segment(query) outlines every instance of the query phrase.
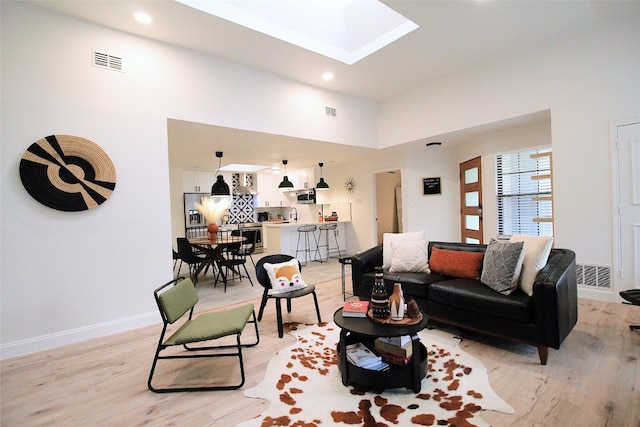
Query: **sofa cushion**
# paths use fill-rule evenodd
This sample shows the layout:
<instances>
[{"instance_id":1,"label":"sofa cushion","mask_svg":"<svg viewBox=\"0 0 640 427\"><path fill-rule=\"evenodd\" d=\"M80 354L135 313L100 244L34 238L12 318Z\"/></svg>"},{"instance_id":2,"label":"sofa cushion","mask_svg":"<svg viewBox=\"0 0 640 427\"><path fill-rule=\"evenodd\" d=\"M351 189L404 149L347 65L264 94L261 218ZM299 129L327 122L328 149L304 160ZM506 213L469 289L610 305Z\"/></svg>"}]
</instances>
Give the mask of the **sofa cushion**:
<instances>
[{"instance_id":1,"label":"sofa cushion","mask_svg":"<svg viewBox=\"0 0 640 427\"><path fill-rule=\"evenodd\" d=\"M499 241L492 238L486 250L482 268L481 282L496 291L504 295L509 295L517 288L524 257L523 242L519 242Z\"/></svg>"},{"instance_id":2,"label":"sofa cushion","mask_svg":"<svg viewBox=\"0 0 640 427\"><path fill-rule=\"evenodd\" d=\"M433 283L428 288L428 299L439 303L468 310L522 322L532 322L532 298L517 288L511 295L506 296L496 292L476 280L468 279L452 279Z\"/></svg>"},{"instance_id":3,"label":"sofa cushion","mask_svg":"<svg viewBox=\"0 0 640 427\"><path fill-rule=\"evenodd\" d=\"M459 278L480 279L484 253L482 252L473 252L449 250L441 249L437 247L433 247L431 251L431 255L429 259L429 265L432 272L443 275Z\"/></svg>"},{"instance_id":4,"label":"sofa cushion","mask_svg":"<svg viewBox=\"0 0 640 427\"><path fill-rule=\"evenodd\" d=\"M391 245L392 242L410 241L421 240L425 240L425 235L424 231L417 231L419 232L396 233L383 233L383 263L382 265L383 269L390 269L393 252Z\"/></svg>"},{"instance_id":5,"label":"sofa cushion","mask_svg":"<svg viewBox=\"0 0 640 427\"><path fill-rule=\"evenodd\" d=\"M524 259L520 278L519 287L529 296L533 295L533 285L539 271L546 265L551 249L553 241L553 237L543 236L517 235L513 235L510 239L511 242L524 242Z\"/></svg>"},{"instance_id":6,"label":"sofa cushion","mask_svg":"<svg viewBox=\"0 0 640 427\"><path fill-rule=\"evenodd\" d=\"M389 270L391 272L429 272L428 255L428 243L424 240L416 240L414 241L402 241L398 242L394 241L391 242L392 254L391 264Z\"/></svg>"},{"instance_id":7,"label":"sofa cushion","mask_svg":"<svg viewBox=\"0 0 640 427\"><path fill-rule=\"evenodd\" d=\"M384 270L383 274L385 282L385 286L390 295L393 290L393 283L401 283L403 291L405 296L412 296L423 299L427 298L427 289L429 284L448 279L448 277L432 273L394 273ZM359 290L365 292L361 296L369 299L375 278L375 272L370 272L362 275L360 281L361 285Z\"/></svg>"}]
</instances>

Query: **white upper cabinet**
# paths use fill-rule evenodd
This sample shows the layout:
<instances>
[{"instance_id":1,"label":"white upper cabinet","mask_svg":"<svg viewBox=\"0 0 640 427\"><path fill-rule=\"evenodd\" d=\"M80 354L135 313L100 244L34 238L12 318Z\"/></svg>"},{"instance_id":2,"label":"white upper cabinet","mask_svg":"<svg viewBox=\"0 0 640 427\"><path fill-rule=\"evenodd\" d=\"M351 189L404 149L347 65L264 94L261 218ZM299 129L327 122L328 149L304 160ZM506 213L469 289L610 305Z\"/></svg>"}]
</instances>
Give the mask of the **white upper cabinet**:
<instances>
[{"instance_id":1,"label":"white upper cabinet","mask_svg":"<svg viewBox=\"0 0 640 427\"><path fill-rule=\"evenodd\" d=\"M214 177L212 172L190 171L183 171L182 174L183 192L188 193L209 193L214 182L215 177Z\"/></svg>"},{"instance_id":2,"label":"white upper cabinet","mask_svg":"<svg viewBox=\"0 0 640 427\"><path fill-rule=\"evenodd\" d=\"M257 173L257 187L258 195L257 197L258 203L257 207L285 207L290 205L289 199L286 194L282 190L277 187L282 179L283 175L275 175L271 173Z\"/></svg>"},{"instance_id":3,"label":"white upper cabinet","mask_svg":"<svg viewBox=\"0 0 640 427\"><path fill-rule=\"evenodd\" d=\"M300 169L297 171L297 186L295 182L294 184L295 188L306 188L310 189L315 188L316 183L314 180L314 167Z\"/></svg>"}]
</instances>

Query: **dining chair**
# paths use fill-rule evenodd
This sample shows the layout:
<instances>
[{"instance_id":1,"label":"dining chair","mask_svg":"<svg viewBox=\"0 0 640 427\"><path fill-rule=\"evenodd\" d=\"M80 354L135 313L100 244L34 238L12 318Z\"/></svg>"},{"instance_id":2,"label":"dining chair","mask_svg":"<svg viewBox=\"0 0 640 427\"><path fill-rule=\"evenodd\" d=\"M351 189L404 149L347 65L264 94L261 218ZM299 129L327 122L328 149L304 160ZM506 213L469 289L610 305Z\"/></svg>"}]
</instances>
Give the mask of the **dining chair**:
<instances>
[{"instance_id":1,"label":"dining chair","mask_svg":"<svg viewBox=\"0 0 640 427\"><path fill-rule=\"evenodd\" d=\"M237 277L241 282L244 276L249 279L251 286L254 286L251 278L246 267L246 257L234 255L242 248L242 242L227 244L222 243L230 237L237 237L238 235L233 234L236 230L218 232L218 244L224 244L224 249L218 253L220 254L215 261L218 268L218 272L215 276L214 285L216 288L218 280L224 282L224 293L227 289L227 283L233 280ZM243 275L240 269L242 267L246 275Z\"/></svg>"},{"instance_id":2,"label":"dining chair","mask_svg":"<svg viewBox=\"0 0 640 427\"><path fill-rule=\"evenodd\" d=\"M264 266L265 263L277 264L289 261L296 258L289 255L283 254L266 255L258 261L256 265L256 276L258 281L264 288L264 290L258 316L258 321L261 321L266 304L269 299L275 300L278 334L279 338L283 338L283 324L282 317L281 300L286 300L287 313L291 313L292 308L291 300L311 294L313 296L318 322L321 322L321 316L314 284L308 284L303 288L289 292L274 294L269 293L272 287L269 276ZM302 272L302 266L298 260L298 270Z\"/></svg>"},{"instance_id":3,"label":"dining chair","mask_svg":"<svg viewBox=\"0 0 640 427\"><path fill-rule=\"evenodd\" d=\"M208 268L210 264L213 269L213 260L208 254L197 254L189 242L187 238L179 237L177 241L178 254L181 261L187 264L189 268L190 274L196 284L197 282L197 271L202 270L201 265L203 263L207 263L206 268Z\"/></svg>"},{"instance_id":4,"label":"dining chair","mask_svg":"<svg viewBox=\"0 0 640 427\"><path fill-rule=\"evenodd\" d=\"M247 304L232 308L203 313L194 317L194 308L199 299L191 280L180 277L164 284L154 291L154 297L163 322L162 330L159 338L147 383L149 390L159 393L191 391L234 390L244 386L245 378L242 350L243 347L253 347L259 343L259 333L253 304ZM152 385L152 380L159 360L202 358L216 358L219 357L238 357L240 378L238 383L230 385L189 385L170 387ZM255 342L242 343L241 336L247 323L253 323L255 331ZM218 339L235 335L235 344L229 344L227 339L224 344L216 345L199 344L214 341ZM193 366L186 366L180 370L170 370L178 380L183 376L183 372L189 369L206 369ZM166 338L168 327L181 319L185 319L177 329L173 328L170 336ZM182 351L164 351L172 347L182 346ZM228 366L219 367L219 371L226 371ZM209 369L210 373L216 369Z\"/></svg>"},{"instance_id":5,"label":"dining chair","mask_svg":"<svg viewBox=\"0 0 640 427\"><path fill-rule=\"evenodd\" d=\"M258 231L252 230L232 230L232 235L245 237L247 240L242 243L240 247L232 251L233 257L242 257L246 259L246 256L250 258L254 268L256 264L255 263L252 256L255 251L257 242L258 235Z\"/></svg>"},{"instance_id":6,"label":"dining chair","mask_svg":"<svg viewBox=\"0 0 640 427\"><path fill-rule=\"evenodd\" d=\"M182 265L182 262L178 253L172 247L172 257L174 262L173 265L173 270L175 273L175 269L177 265L178 261L180 261L180 264L176 278L178 274L179 275Z\"/></svg>"}]
</instances>

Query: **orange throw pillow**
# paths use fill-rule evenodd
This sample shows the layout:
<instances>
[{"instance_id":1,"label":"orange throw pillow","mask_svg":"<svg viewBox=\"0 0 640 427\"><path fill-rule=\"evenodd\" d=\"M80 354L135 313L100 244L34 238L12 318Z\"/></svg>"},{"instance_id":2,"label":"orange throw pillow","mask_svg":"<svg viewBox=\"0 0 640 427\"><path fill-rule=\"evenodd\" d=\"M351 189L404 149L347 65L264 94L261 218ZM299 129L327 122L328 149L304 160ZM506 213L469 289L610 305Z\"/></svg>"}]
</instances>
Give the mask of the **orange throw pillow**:
<instances>
[{"instance_id":1,"label":"orange throw pillow","mask_svg":"<svg viewBox=\"0 0 640 427\"><path fill-rule=\"evenodd\" d=\"M448 250L433 247L429 261L429 266L432 272L448 276L460 278L466 278L480 280L482 267L483 263L484 253L480 252L472 252Z\"/></svg>"}]
</instances>

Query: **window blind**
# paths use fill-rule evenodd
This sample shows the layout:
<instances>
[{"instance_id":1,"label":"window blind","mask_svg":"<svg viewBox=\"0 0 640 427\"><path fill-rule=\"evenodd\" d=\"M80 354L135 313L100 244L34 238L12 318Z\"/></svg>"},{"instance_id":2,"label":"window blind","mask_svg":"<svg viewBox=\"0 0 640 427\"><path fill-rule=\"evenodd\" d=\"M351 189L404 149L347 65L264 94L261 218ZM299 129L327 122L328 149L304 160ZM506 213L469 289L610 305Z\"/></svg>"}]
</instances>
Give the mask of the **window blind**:
<instances>
[{"instance_id":1,"label":"window blind","mask_svg":"<svg viewBox=\"0 0 640 427\"><path fill-rule=\"evenodd\" d=\"M519 234L553 236L553 209L552 204L551 149L538 149L535 150L498 155L496 161L497 186L498 224L498 234L504 237Z\"/></svg>"}]
</instances>

